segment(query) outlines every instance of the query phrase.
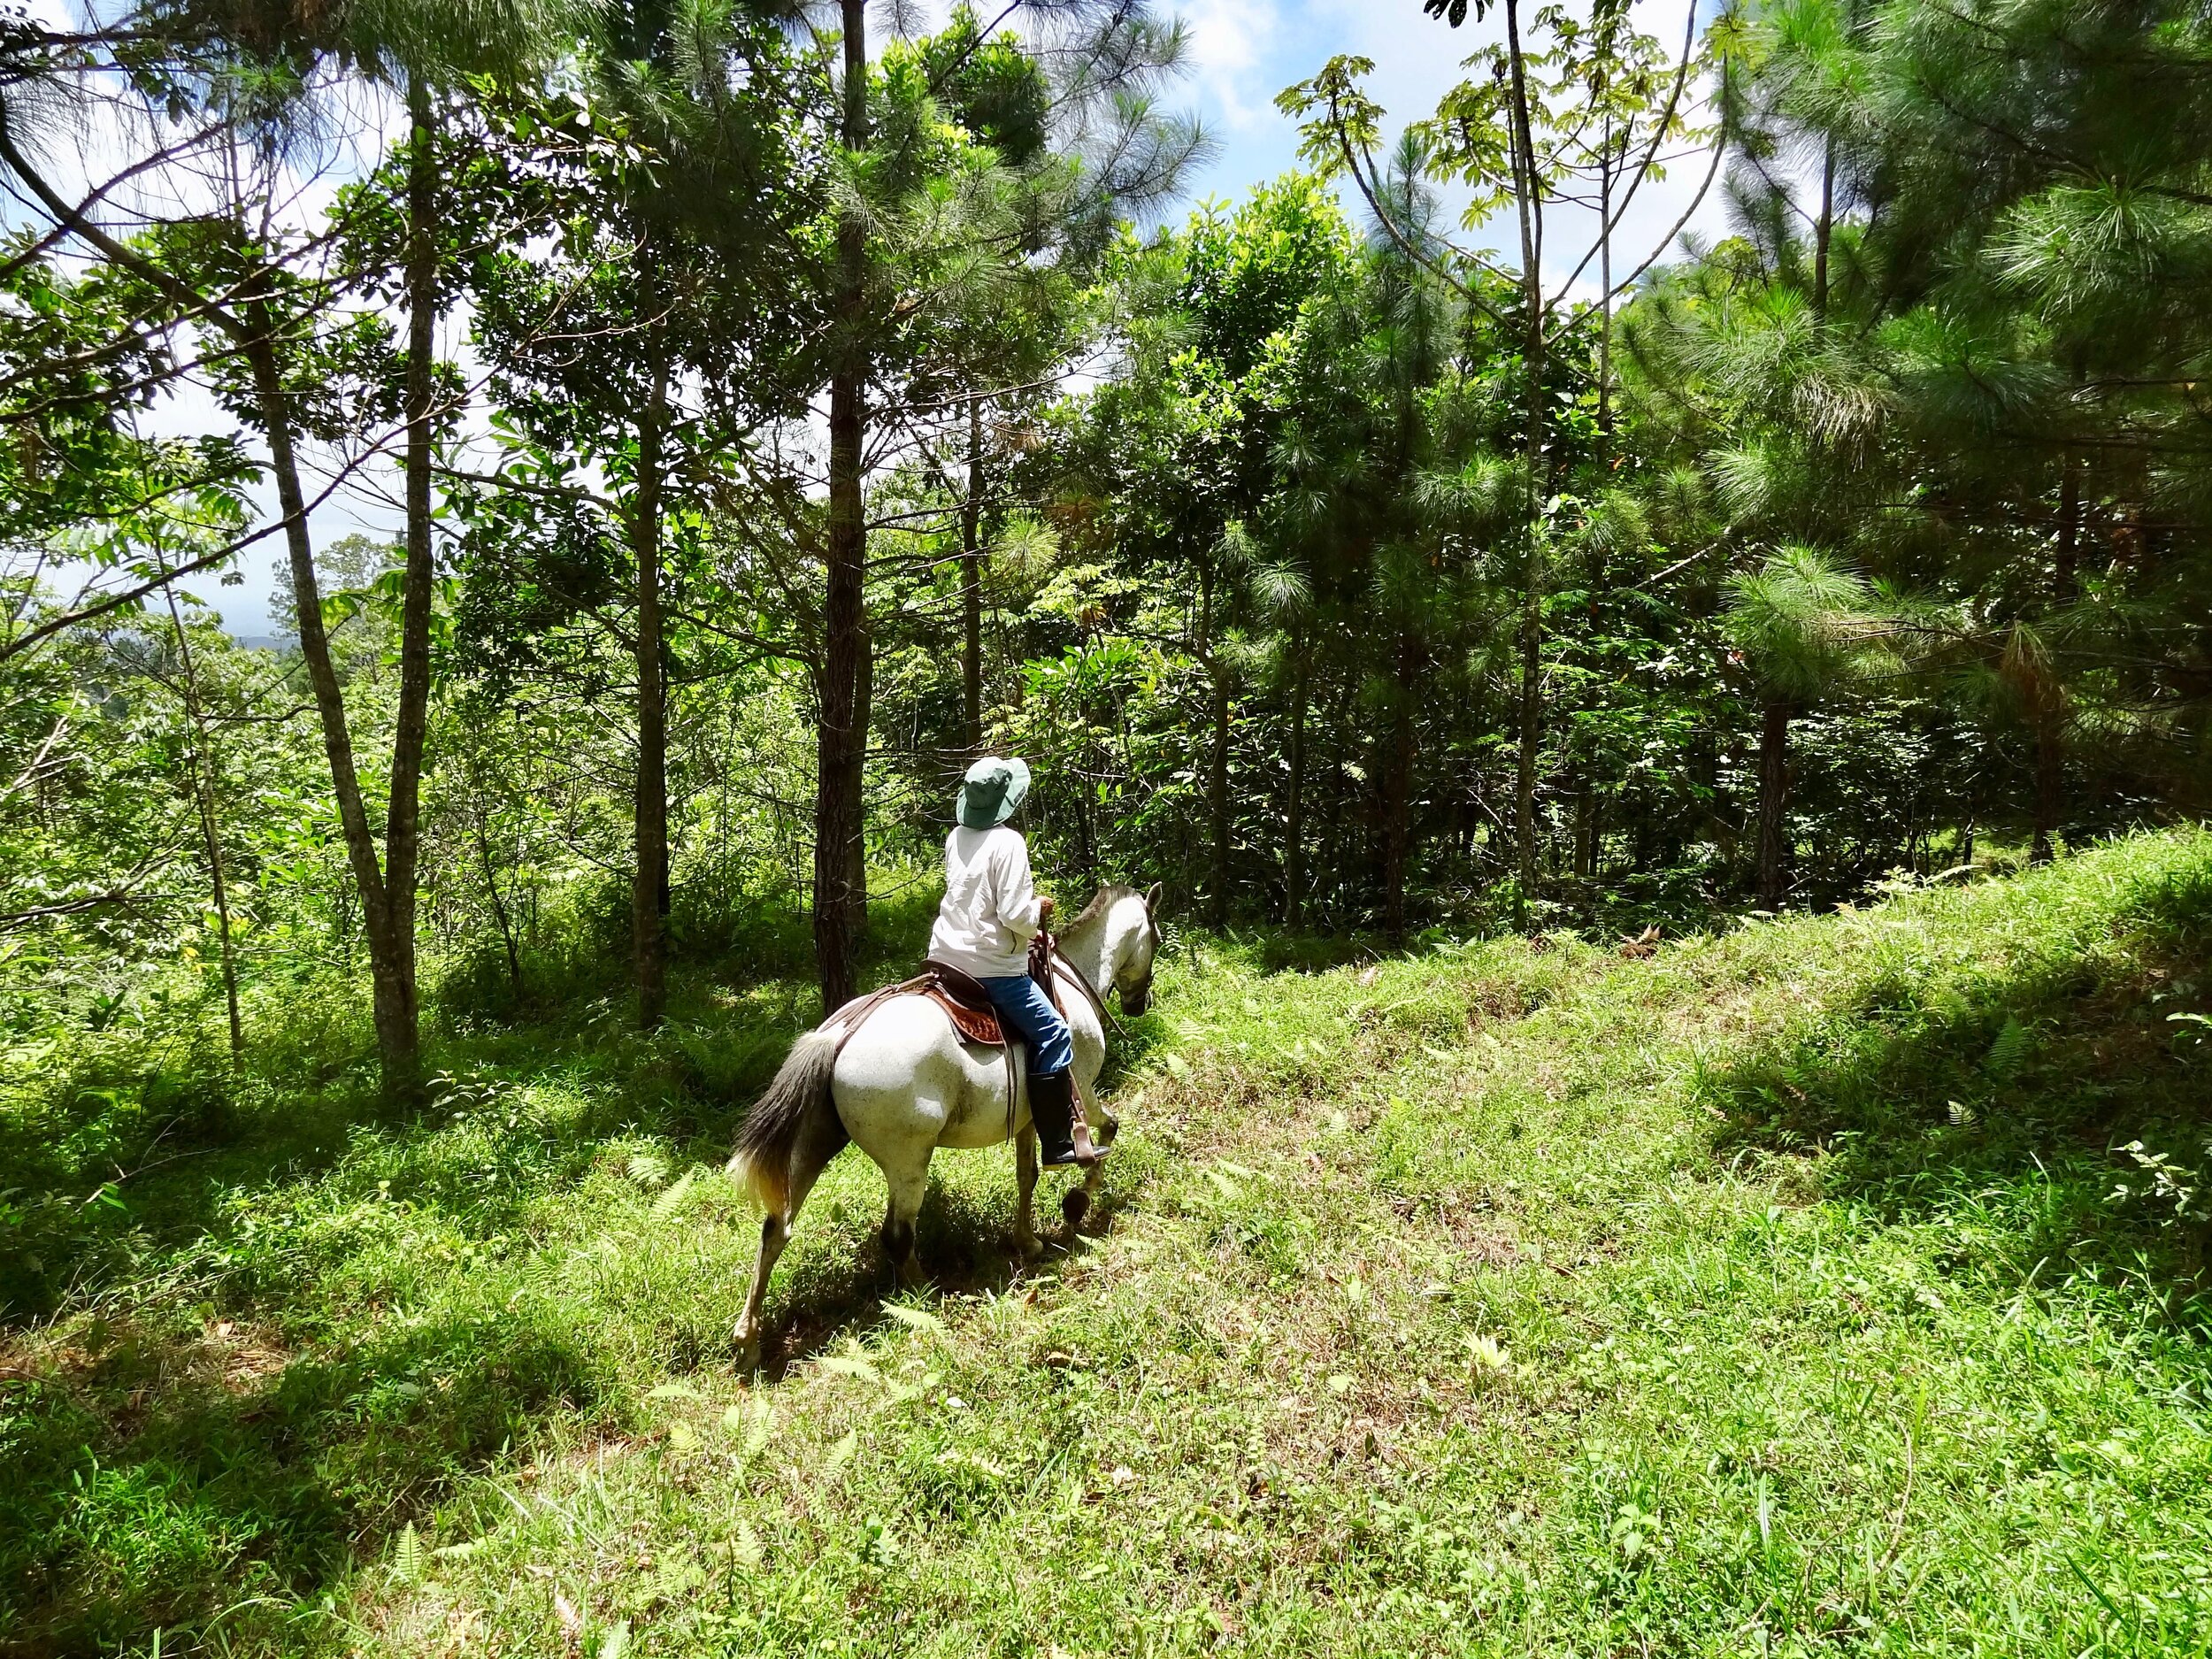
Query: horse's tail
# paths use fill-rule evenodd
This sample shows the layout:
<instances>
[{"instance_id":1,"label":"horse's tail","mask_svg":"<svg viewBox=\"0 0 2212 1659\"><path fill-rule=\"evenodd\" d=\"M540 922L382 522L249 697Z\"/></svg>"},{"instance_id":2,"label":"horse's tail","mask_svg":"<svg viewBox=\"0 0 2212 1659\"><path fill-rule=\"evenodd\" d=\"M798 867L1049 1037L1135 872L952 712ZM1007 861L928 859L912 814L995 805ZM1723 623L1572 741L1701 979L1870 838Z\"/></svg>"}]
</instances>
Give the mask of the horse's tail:
<instances>
[{"instance_id":1,"label":"horse's tail","mask_svg":"<svg viewBox=\"0 0 2212 1659\"><path fill-rule=\"evenodd\" d=\"M782 1215L788 1201L793 1152L803 1137L841 1148L848 1138L837 1115L832 1091L832 1079L838 1054L840 1032L818 1029L801 1037L739 1128L733 1155L726 1166L731 1176L744 1182L763 1209L772 1216Z\"/></svg>"}]
</instances>

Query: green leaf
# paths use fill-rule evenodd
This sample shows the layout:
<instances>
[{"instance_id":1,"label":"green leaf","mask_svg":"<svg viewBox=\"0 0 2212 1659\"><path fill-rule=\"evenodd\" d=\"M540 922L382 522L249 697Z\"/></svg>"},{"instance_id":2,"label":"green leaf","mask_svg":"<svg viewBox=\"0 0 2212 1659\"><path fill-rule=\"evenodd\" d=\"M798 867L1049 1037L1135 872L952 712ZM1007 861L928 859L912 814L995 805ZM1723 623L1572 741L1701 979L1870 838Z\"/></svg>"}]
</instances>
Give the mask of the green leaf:
<instances>
[{"instance_id":1,"label":"green leaf","mask_svg":"<svg viewBox=\"0 0 2212 1659\"><path fill-rule=\"evenodd\" d=\"M664 1190L651 1206L651 1212L656 1218L664 1219L673 1213L685 1201L693 1189L697 1171L688 1171Z\"/></svg>"},{"instance_id":2,"label":"green leaf","mask_svg":"<svg viewBox=\"0 0 2212 1659\"><path fill-rule=\"evenodd\" d=\"M2032 1032L2016 1018L2008 1017L1992 1045L1986 1067L1993 1076L2008 1080L2016 1076L2024 1066L2031 1055L2033 1044Z\"/></svg>"},{"instance_id":3,"label":"green leaf","mask_svg":"<svg viewBox=\"0 0 2212 1659\"><path fill-rule=\"evenodd\" d=\"M746 1436L743 1451L748 1459L757 1456L765 1447L771 1436L773 1420L772 1402L764 1394L756 1394L752 1403L750 1425Z\"/></svg>"}]
</instances>

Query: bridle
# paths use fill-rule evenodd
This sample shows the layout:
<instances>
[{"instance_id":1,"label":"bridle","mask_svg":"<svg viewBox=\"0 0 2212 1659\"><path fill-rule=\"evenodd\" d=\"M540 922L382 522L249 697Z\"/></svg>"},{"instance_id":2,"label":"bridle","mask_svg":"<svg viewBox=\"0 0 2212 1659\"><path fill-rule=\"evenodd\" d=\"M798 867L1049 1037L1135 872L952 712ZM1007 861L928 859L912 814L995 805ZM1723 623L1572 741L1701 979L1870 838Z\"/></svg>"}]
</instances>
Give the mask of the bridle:
<instances>
[{"instance_id":1,"label":"bridle","mask_svg":"<svg viewBox=\"0 0 2212 1659\"><path fill-rule=\"evenodd\" d=\"M1060 949L1056 937L1051 943L1053 959L1068 972L1101 1018L1102 1023L1118 1036L1126 1036L1126 1026L1106 1002L1100 988L1093 985L1086 974ZM1143 1003L1148 1003L1154 977L1153 969L1148 965L1142 979L1121 990L1125 1003L1133 995ZM1146 930L1152 937L1156 956L1158 931L1152 918L1150 905L1146 903Z\"/></svg>"}]
</instances>

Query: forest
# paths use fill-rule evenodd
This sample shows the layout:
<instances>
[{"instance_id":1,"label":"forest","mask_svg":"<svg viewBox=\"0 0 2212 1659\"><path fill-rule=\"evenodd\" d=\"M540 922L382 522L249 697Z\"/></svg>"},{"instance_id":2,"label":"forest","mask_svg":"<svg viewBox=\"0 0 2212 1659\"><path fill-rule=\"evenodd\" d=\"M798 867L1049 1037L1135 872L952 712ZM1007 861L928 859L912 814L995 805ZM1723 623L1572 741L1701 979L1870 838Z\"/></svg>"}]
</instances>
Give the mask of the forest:
<instances>
[{"instance_id":1,"label":"forest","mask_svg":"<svg viewBox=\"0 0 2212 1659\"><path fill-rule=\"evenodd\" d=\"M1386 108L1392 65L1347 50L1279 92L1298 165L1229 198L1193 196L1218 139L1192 114L1192 28L1149 0L0 0L0 1653L2185 1652L2212 1640L2209 1332L2212 780L2212 19L2180 0L1393 0L1460 77L1432 107ZM1096 1213L1036 1266L1005 1256L1007 1159L941 1160L921 1220L933 1294L887 1291L868 1225L880 1187L856 1153L834 1166L770 1300L777 1336L757 1377L731 1347L757 1225L720 1161L798 1033L920 960L958 780L980 755L1025 757L1038 881L1071 916L1101 887L1159 888L1159 1001L1117 1020L1104 1085L1127 1132ZM273 578L268 638L224 620Z\"/></svg>"}]
</instances>

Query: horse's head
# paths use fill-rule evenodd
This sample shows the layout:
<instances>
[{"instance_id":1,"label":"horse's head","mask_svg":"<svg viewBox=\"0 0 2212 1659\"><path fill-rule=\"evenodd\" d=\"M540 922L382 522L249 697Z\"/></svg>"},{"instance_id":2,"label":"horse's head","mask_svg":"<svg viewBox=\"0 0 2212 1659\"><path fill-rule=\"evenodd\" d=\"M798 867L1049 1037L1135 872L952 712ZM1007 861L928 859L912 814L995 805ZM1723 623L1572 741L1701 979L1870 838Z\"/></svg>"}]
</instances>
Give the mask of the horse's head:
<instances>
[{"instance_id":1,"label":"horse's head","mask_svg":"<svg viewBox=\"0 0 2212 1659\"><path fill-rule=\"evenodd\" d=\"M1156 958L1163 943L1163 933L1155 913L1162 891L1157 885L1144 893L1119 884L1102 887L1059 935L1064 948L1102 998L1118 990L1125 1013L1141 1016L1148 1007Z\"/></svg>"},{"instance_id":2,"label":"horse's head","mask_svg":"<svg viewBox=\"0 0 2212 1659\"><path fill-rule=\"evenodd\" d=\"M1113 960L1112 977L1125 1012L1133 1017L1143 1014L1149 1005L1155 960L1161 945L1161 933L1155 912L1163 890L1157 883L1134 898L1141 911L1119 942Z\"/></svg>"}]
</instances>

